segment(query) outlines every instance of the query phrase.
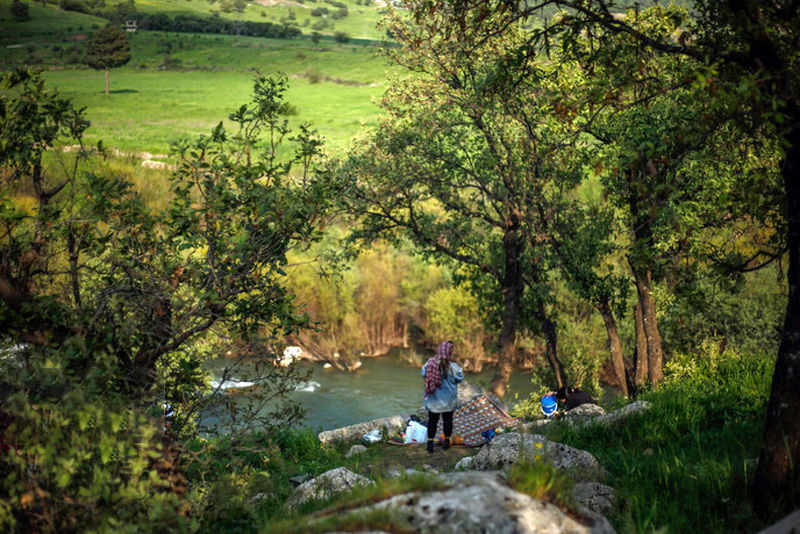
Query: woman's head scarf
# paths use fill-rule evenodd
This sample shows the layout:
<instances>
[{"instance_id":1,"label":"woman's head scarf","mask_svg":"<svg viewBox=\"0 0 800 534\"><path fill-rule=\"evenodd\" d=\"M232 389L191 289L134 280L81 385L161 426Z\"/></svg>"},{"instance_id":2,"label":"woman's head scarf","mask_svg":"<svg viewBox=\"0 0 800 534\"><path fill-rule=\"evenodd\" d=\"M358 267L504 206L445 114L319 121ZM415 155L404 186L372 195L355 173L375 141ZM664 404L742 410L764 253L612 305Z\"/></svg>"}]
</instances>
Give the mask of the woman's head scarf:
<instances>
[{"instance_id":1,"label":"woman's head scarf","mask_svg":"<svg viewBox=\"0 0 800 534\"><path fill-rule=\"evenodd\" d=\"M445 361L448 362L452 359L453 343L450 341L444 341L438 346L436 355L430 358L426 363L425 388L425 394L433 394L441 385L442 381L441 369Z\"/></svg>"}]
</instances>

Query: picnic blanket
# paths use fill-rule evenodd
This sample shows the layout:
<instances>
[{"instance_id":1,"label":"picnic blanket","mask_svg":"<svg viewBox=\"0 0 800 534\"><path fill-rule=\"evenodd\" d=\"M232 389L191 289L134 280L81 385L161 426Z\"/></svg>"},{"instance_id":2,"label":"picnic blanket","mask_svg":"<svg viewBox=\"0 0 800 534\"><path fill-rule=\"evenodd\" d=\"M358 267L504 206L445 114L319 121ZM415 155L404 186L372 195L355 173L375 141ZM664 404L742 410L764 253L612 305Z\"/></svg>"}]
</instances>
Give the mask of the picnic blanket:
<instances>
[{"instance_id":1,"label":"picnic blanket","mask_svg":"<svg viewBox=\"0 0 800 534\"><path fill-rule=\"evenodd\" d=\"M463 439L463 446L474 447L482 445L485 441L481 433L486 430L504 427L512 427L518 425L519 421L500 408L485 395L481 395L459 407L454 413L453 433ZM443 433L442 420L440 417L436 433L437 437ZM400 444L403 440L397 440L392 443Z\"/></svg>"}]
</instances>

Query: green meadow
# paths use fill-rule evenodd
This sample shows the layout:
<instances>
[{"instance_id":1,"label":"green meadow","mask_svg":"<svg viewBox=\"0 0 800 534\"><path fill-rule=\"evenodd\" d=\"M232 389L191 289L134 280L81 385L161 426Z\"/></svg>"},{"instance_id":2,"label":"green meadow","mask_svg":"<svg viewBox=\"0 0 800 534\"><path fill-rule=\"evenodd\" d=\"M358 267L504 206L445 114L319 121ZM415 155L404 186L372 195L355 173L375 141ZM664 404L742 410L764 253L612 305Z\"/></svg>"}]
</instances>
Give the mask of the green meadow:
<instances>
[{"instance_id":1,"label":"green meadow","mask_svg":"<svg viewBox=\"0 0 800 534\"><path fill-rule=\"evenodd\" d=\"M286 97L292 106L292 113L287 117L292 125L310 121L325 139L329 151L340 152L363 126L374 123L379 112L376 100L380 97L387 74L387 64L374 47L328 43L317 46L307 40L287 41L245 37L141 33L132 38L132 59L127 66L111 70L111 95L104 95L104 73L64 62L64 56L71 52L60 44L11 48L5 66L29 64L46 68L46 80L80 106L86 108L86 117L92 122L85 139L93 144L102 139L104 144L125 151L142 151L165 154L176 139L206 132L249 98L254 71L275 75L283 72L290 80Z\"/></svg>"}]
</instances>

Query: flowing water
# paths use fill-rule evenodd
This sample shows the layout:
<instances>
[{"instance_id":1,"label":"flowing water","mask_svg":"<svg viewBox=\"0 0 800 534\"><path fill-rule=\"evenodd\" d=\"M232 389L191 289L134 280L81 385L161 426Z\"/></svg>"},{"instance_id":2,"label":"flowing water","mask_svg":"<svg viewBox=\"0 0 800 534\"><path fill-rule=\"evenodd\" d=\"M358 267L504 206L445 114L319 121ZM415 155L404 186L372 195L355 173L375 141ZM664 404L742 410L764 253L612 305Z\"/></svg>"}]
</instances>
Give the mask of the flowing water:
<instances>
[{"instance_id":1,"label":"flowing water","mask_svg":"<svg viewBox=\"0 0 800 534\"><path fill-rule=\"evenodd\" d=\"M302 424L315 430L328 430L377 418L414 412L423 404L423 382L420 372L422 363L432 354L419 354L411 350L393 350L387 355L375 358L365 358L361 367L353 372L340 371L335 368L325 369L321 363L303 362L311 371L311 376L295 388L292 398L305 408L307 415ZM539 389L539 385L531 383L531 374L516 370L511 376L506 401L513 406L515 395L522 399L527 398L530 393ZM252 385L246 364L239 370L231 373L232 377L221 385L221 389L243 388ZM493 369L488 369L479 374L466 374L465 380L486 387L493 376ZM218 384L224 367L230 363L222 359L211 363L210 368L215 375L214 387ZM219 416L207 412L203 417L206 424L213 424ZM238 402L247 402L247 391L235 396Z\"/></svg>"}]
</instances>

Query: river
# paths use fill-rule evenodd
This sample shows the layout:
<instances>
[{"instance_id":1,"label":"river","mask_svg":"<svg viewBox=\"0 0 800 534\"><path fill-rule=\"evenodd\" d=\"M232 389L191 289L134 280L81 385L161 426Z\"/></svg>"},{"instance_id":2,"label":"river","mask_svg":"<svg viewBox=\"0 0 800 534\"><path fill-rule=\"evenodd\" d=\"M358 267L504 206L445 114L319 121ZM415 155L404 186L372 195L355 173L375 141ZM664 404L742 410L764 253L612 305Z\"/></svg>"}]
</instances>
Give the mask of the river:
<instances>
[{"instance_id":1,"label":"river","mask_svg":"<svg viewBox=\"0 0 800 534\"><path fill-rule=\"evenodd\" d=\"M291 398L299 403L306 411L306 417L302 424L315 430L328 430L386 416L410 413L422 406L423 382L420 373L421 364L431 355L417 353L412 350L397 349L384 356L363 359L363 365L354 372L341 371L334 368L325 369L321 363L305 362L301 364L311 369L311 376L297 387ZM506 402L512 406L516 397L525 398L540 386L531 383L531 373L516 370L511 376ZM223 388L249 385L247 364L231 374L231 382L223 383ZM486 387L494 374L491 368L479 374L467 374L465 380ZM209 368L216 377L217 383L225 366L231 362L221 359L210 362ZM203 414L203 422L210 425L219 420L219 415L207 412ZM237 403L247 403L247 391L235 396Z\"/></svg>"}]
</instances>

